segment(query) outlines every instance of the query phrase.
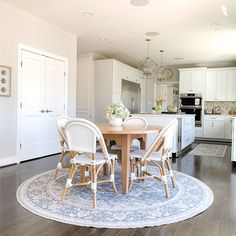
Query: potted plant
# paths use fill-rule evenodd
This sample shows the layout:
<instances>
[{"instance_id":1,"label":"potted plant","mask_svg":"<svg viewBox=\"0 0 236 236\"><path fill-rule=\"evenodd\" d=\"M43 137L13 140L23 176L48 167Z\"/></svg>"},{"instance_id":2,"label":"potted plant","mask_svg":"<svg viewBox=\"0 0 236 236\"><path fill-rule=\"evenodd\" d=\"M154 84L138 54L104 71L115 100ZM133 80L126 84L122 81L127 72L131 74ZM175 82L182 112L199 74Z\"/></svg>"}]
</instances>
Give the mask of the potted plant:
<instances>
[{"instance_id":1,"label":"potted plant","mask_svg":"<svg viewBox=\"0 0 236 236\"><path fill-rule=\"evenodd\" d=\"M130 113L128 109L123 105L125 104L119 103L112 103L111 105L106 107L104 111L104 114L107 119L108 119L110 124L114 126L121 126L124 119L128 117Z\"/></svg>"},{"instance_id":2,"label":"potted plant","mask_svg":"<svg viewBox=\"0 0 236 236\"><path fill-rule=\"evenodd\" d=\"M163 100L161 97L158 101L157 99L155 103L157 104L155 104L156 106L155 105L156 112L157 114L161 114L163 102Z\"/></svg>"}]
</instances>

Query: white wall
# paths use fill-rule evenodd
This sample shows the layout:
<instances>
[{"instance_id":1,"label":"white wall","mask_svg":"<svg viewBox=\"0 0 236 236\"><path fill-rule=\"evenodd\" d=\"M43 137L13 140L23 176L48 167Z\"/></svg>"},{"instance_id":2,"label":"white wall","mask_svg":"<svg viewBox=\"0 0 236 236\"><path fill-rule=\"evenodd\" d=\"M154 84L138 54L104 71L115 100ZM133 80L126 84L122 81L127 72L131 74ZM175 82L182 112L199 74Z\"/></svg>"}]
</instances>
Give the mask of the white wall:
<instances>
[{"instance_id":1,"label":"white wall","mask_svg":"<svg viewBox=\"0 0 236 236\"><path fill-rule=\"evenodd\" d=\"M26 13L8 5L0 1L0 27L1 31L0 44L0 64L7 65L12 67L12 80L11 97L0 97L0 165L8 164L16 162L16 147L17 125L17 94L18 80L17 76L18 58L18 44L20 43L64 57L68 59L68 115L75 116L76 108L76 76L77 44L77 40L76 36L66 32Z\"/></svg>"}]
</instances>

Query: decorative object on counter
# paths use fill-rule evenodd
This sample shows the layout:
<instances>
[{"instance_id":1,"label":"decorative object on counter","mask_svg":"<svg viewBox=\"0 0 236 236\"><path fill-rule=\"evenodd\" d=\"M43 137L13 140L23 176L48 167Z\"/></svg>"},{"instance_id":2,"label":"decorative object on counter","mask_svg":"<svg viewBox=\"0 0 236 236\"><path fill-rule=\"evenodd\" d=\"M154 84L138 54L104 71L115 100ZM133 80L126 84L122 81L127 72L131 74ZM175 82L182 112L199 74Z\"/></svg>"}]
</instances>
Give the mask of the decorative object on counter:
<instances>
[{"instance_id":1,"label":"decorative object on counter","mask_svg":"<svg viewBox=\"0 0 236 236\"><path fill-rule=\"evenodd\" d=\"M157 99L155 103L157 104L155 104L156 106L155 105L156 112L157 114L161 114L162 110L163 100L161 97L158 101Z\"/></svg>"},{"instance_id":2,"label":"decorative object on counter","mask_svg":"<svg viewBox=\"0 0 236 236\"><path fill-rule=\"evenodd\" d=\"M232 107L228 113L230 115L236 115L236 112Z\"/></svg>"},{"instance_id":3,"label":"decorative object on counter","mask_svg":"<svg viewBox=\"0 0 236 236\"><path fill-rule=\"evenodd\" d=\"M0 96L10 96L11 92L11 67L2 65L0 65Z\"/></svg>"},{"instance_id":4,"label":"decorative object on counter","mask_svg":"<svg viewBox=\"0 0 236 236\"><path fill-rule=\"evenodd\" d=\"M177 107L175 106L167 106L167 111L170 112L177 113Z\"/></svg>"},{"instance_id":5,"label":"decorative object on counter","mask_svg":"<svg viewBox=\"0 0 236 236\"><path fill-rule=\"evenodd\" d=\"M108 119L110 124L114 126L121 126L124 119L128 117L130 113L128 109L123 105L125 104L119 103L113 103L109 106L105 108L107 109L104 110L105 119L106 118Z\"/></svg>"},{"instance_id":6,"label":"decorative object on counter","mask_svg":"<svg viewBox=\"0 0 236 236\"><path fill-rule=\"evenodd\" d=\"M212 110L212 114L221 114L221 110L220 106L214 106Z\"/></svg>"},{"instance_id":7,"label":"decorative object on counter","mask_svg":"<svg viewBox=\"0 0 236 236\"><path fill-rule=\"evenodd\" d=\"M163 82L169 79L173 76L173 71L169 68L168 68L164 65L162 59L163 61L163 56L164 50L160 50L161 56L161 60L160 65L157 71L156 76L156 82L155 80L156 84L158 82Z\"/></svg>"},{"instance_id":8,"label":"decorative object on counter","mask_svg":"<svg viewBox=\"0 0 236 236\"><path fill-rule=\"evenodd\" d=\"M204 156L215 157L224 157L227 149L227 146L225 145L206 144L205 144L200 144L192 150L189 154L194 155Z\"/></svg>"},{"instance_id":9,"label":"decorative object on counter","mask_svg":"<svg viewBox=\"0 0 236 236\"><path fill-rule=\"evenodd\" d=\"M150 39L146 39L148 45L147 48L147 57L144 58L138 65L138 70L140 71L141 75L142 78L151 79L155 79L156 77L157 68L158 68L157 64L150 58L149 53L149 42L152 40Z\"/></svg>"}]
</instances>

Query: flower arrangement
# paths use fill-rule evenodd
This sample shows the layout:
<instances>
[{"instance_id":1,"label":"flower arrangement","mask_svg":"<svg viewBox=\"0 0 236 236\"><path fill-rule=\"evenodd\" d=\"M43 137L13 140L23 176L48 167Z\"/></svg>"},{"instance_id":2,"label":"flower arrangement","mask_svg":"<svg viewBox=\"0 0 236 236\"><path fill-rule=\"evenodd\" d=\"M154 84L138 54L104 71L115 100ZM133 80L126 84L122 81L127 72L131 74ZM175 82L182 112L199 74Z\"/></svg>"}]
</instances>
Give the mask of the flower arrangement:
<instances>
[{"instance_id":1,"label":"flower arrangement","mask_svg":"<svg viewBox=\"0 0 236 236\"><path fill-rule=\"evenodd\" d=\"M156 105L155 107L156 111L157 111L161 112L163 103L163 99L161 97L160 99L155 101Z\"/></svg>"},{"instance_id":2,"label":"flower arrangement","mask_svg":"<svg viewBox=\"0 0 236 236\"><path fill-rule=\"evenodd\" d=\"M104 111L104 114L107 119L116 118L121 118L123 119L128 117L130 113L128 109L123 105L125 104L119 103L112 103L111 105L106 107Z\"/></svg>"}]
</instances>

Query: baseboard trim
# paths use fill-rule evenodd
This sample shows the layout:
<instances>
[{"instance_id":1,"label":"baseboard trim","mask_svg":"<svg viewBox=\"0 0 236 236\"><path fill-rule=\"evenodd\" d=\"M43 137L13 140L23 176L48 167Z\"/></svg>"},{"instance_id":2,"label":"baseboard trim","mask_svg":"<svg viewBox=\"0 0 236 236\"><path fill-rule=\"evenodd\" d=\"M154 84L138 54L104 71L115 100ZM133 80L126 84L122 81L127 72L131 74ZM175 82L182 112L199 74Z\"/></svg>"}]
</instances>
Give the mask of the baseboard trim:
<instances>
[{"instance_id":1,"label":"baseboard trim","mask_svg":"<svg viewBox=\"0 0 236 236\"><path fill-rule=\"evenodd\" d=\"M0 167L8 166L9 165L16 164L17 162L17 157L15 156L12 156L8 157L0 158Z\"/></svg>"}]
</instances>

